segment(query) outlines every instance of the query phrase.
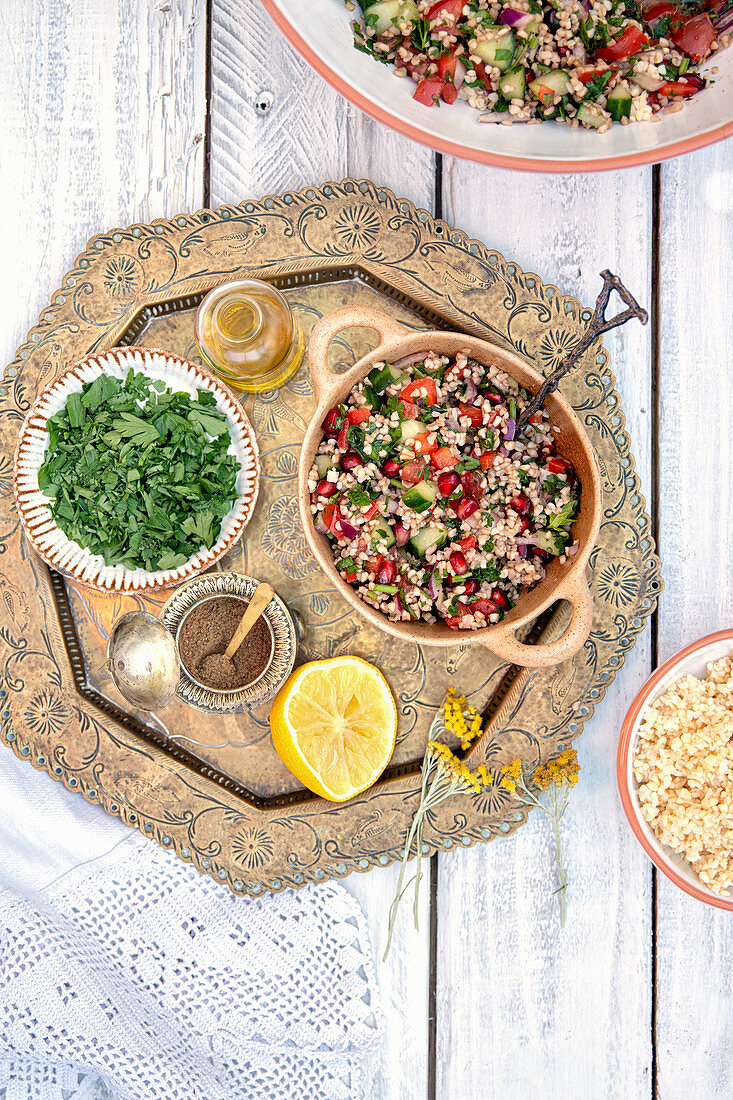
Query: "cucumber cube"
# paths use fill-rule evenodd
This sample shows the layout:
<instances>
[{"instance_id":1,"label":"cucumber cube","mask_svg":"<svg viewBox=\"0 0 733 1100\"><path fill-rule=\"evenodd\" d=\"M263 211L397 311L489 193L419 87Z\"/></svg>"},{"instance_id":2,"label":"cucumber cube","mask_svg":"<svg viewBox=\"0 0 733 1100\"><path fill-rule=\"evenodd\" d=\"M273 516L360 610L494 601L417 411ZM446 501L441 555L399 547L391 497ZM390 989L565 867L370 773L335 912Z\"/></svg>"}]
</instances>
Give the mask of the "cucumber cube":
<instances>
[{"instance_id":1,"label":"cucumber cube","mask_svg":"<svg viewBox=\"0 0 733 1100\"><path fill-rule=\"evenodd\" d=\"M435 526L428 526L414 534L410 540L410 546L413 552L419 557L423 557L430 551L439 548L445 541L447 537L447 532L444 528Z\"/></svg>"},{"instance_id":2,"label":"cucumber cube","mask_svg":"<svg viewBox=\"0 0 733 1100\"><path fill-rule=\"evenodd\" d=\"M413 486L403 494L403 503L414 512L420 513L427 510L436 500L438 493L437 485L428 481L422 481Z\"/></svg>"}]
</instances>

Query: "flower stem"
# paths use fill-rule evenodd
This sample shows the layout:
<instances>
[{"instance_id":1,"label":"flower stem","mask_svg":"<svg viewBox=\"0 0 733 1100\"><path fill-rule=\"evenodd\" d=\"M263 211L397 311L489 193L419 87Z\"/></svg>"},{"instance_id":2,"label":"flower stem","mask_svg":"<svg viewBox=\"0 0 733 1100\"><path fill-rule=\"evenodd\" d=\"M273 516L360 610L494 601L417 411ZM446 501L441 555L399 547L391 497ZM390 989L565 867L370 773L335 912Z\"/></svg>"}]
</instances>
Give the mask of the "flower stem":
<instances>
[{"instance_id":1,"label":"flower stem","mask_svg":"<svg viewBox=\"0 0 733 1100\"><path fill-rule=\"evenodd\" d=\"M560 919L561 927L564 928L566 919L566 896L568 880L567 871L564 862L560 824L565 809L567 805L567 788L565 788L564 806L559 805L558 789L555 785L552 789L553 812L551 815L553 823L556 851L558 875L558 888L560 908Z\"/></svg>"}]
</instances>

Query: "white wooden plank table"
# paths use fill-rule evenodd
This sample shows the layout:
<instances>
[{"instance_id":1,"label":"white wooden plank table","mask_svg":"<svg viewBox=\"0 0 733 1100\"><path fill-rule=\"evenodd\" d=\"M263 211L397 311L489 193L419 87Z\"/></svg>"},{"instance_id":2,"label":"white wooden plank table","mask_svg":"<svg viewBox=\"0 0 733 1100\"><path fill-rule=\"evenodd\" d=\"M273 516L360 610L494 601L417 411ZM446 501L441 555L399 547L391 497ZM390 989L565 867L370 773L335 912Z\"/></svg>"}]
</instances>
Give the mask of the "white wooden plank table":
<instances>
[{"instance_id":1,"label":"white wooden plank table","mask_svg":"<svg viewBox=\"0 0 733 1100\"><path fill-rule=\"evenodd\" d=\"M623 712L654 665L697 636L729 625L733 609L732 388L726 347L733 290L733 174L729 143L656 168L566 178L509 173L439 157L373 122L331 90L288 46L255 0L94 0L73 6L55 0L0 4L0 79L4 121L0 165L2 272L2 361L6 363L89 235L102 229L350 175L370 177L497 248L525 268L589 303L596 297L600 269L609 265L654 312L650 328L629 327L608 339L638 466L658 535L667 589L656 615L577 744L583 769L565 821L571 880L567 926L561 934L555 909L552 848L545 822L536 815L512 838L433 859L419 934L402 913L390 959L378 966L388 1027L385 1042L366 1070L364 1095L375 1100L414 1100L646 1098L709 1100L733 1096L732 925L729 915L694 902L653 872L624 823L615 789L615 746ZM345 880L364 906L378 956L397 873L389 869Z\"/></svg>"}]
</instances>

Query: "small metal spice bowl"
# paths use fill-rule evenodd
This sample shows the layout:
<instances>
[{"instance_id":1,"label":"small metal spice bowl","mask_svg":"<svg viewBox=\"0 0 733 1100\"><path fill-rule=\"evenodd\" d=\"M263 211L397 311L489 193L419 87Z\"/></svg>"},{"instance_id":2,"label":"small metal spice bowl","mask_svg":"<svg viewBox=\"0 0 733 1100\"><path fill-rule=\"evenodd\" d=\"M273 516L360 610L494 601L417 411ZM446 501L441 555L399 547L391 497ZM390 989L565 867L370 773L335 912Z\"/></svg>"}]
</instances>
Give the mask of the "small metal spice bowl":
<instances>
[{"instance_id":1,"label":"small metal spice bowl","mask_svg":"<svg viewBox=\"0 0 733 1100\"><path fill-rule=\"evenodd\" d=\"M213 689L197 680L181 659L181 675L177 691L178 697L193 707L213 713L228 714L239 713L262 704L275 695L292 671L297 653L297 634L293 617L284 602L275 594L262 615L272 637L272 647L269 662L263 672L247 685L231 689ZM164 606L159 619L175 639L180 658L179 638L181 629L188 614L205 602L219 597L234 597L248 603L258 584L257 580L240 573L211 573L194 578L178 588Z\"/></svg>"}]
</instances>

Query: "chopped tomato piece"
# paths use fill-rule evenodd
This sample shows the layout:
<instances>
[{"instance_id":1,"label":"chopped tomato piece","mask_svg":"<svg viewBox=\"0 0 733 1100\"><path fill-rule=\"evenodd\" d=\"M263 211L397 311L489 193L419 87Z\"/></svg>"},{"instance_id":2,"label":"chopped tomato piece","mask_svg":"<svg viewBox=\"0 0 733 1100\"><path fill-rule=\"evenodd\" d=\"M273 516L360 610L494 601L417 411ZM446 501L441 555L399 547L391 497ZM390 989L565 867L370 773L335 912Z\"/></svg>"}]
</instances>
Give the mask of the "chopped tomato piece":
<instances>
[{"instance_id":1,"label":"chopped tomato piece","mask_svg":"<svg viewBox=\"0 0 733 1100\"><path fill-rule=\"evenodd\" d=\"M407 463L401 468L400 476L403 482L410 485L415 484L421 480L426 465L426 461L423 457Z\"/></svg>"},{"instance_id":2,"label":"chopped tomato piece","mask_svg":"<svg viewBox=\"0 0 733 1100\"><path fill-rule=\"evenodd\" d=\"M363 407L359 409L350 409L347 414L349 424L353 425L357 425L370 418L371 414L371 409Z\"/></svg>"},{"instance_id":3,"label":"chopped tomato piece","mask_svg":"<svg viewBox=\"0 0 733 1100\"><path fill-rule=\"evenodd\" d=\"M567 470L567 464L563 458L557 456L548 459L547 466L551 473L558 474L565 474Z\"/></svg>"},{"instance_id":4,"label":"chopped tomato piece","mask_svg":"<svg viewBox=\"0 0 733 1100\"><path fill-rule=\"evenodd\" d=\"M647 23L652 24L663 17L674 15L679 10L675 4L665 0L661 0L661 2L653 3L649 7L644 9L643 14L644 19Z\"/></svg>"},{"instance_id":5,"label":"chopped tomato piece","mask_svg":"<svg viewBox=\"0 0 733 1100\"><path fill-rule=\"evenodd\" d=\"M670 82L665 82L659 90L659 94L668 97L677 96L688 97L694 95L700 90L699 86L687 81L681 80Z\"/></svg>"},{"instance_id":6,"label":"chopped tomato piece","mask_svg":"<svg viewBox=\"0 0 733 1100\"><path fill-rule=\"evenodd\" d=\"M457 68L457 56L446 53L441 56L438 63L438 75L444 79L448 79L454 81Z\"/></svg>"},{"instance_id":7,"label":"chopped tomato piece","mask_svg":"<svg viewBox=\"0 0 733 1100\"><path fill-rule=\"evenodd\" d=\"M440 447L431 454L431 464L438 469L444 469L449 468L457 464L458 459L451 451L449 447Z\"/></svg>"},{"instance_id":8,"label":"chopped tomato piece","mask_svg":"<svg viewBox=\"0 0 733 1100\"><path fill-rule=\"evenodd\" d=\"M428 78L420 81L413 95L413 99L419 103L426 106L431 106L439 101L444 88L445 83L442 79Z\"/></svg>"},{"instance_id":9,"label":"chopped tomato piece","mask_svg":"<svg viewBox=\"0 0 733 1100\"><path fill-rule=\"evenodd\" d=\"M347 450L347 440L348 424L339 431L338 436L337 442L339 450Z\"/></svg>"},{"instance_id":10,"label":"chopped tomato piece","mask_svg":"<svg viewBox=\"0 0 733 1100\"><path fill-rule=\"evenodd\" d=\"M681 13L677 5L665 1L663 2L655 3L643 12L643 17L656 37L660 37L659 32L662 31L664 37L669 37L669 28L674 26L681 20ZM664 27L660 26L662 20L666 21Z\"/></svg>"},{"instance_id":11,"label":"chopped tomato piece","mask_svg":"<svg viewBox=\"0 0 733 1100\"><path fill-rule=\"evenodd\" d=\"M440 15L450 19L455 23L462 17L463 8L465 0L440 0L431 6L427 13L427 18L431 21Z\"/></svg>"},{"instance_id":12,"label":"chopped tomato piece","mask_svg":"<svg viewBox=\"0 0 733 1100\"><path fill-rule=\"evenodd\" d=\"M442 98L446 103L451 104L455 102L457 98L457 90L455 86L455 81L458 59L455 55L445 53L441 56L438 63L438 75L444 80L444 86L441 93Z\"/></svg>"},{"instance_id":13,"label":"chopped tomato piece","mask_svg":"<svg viewBox=\"0 0 733 1100\"><path fill-rule=\"evenodd\" d=\"M414 438L412 444L415 453L422 455L431 454L438 449L435 434L434 432L424 432Z\"/></svg>"},{"instance_id":14,"label":"chopped tomato piece","mask_svg":"<svg viewBox=\"0 0 733 1100\"><path fill-rule=\"evenodd\" d=\"M435 405L437 401L437 392L435 380L431 378L416 378L405 386L399 394L399 401L404 401L411 402L424 400L430 405Z\"/></svg>"},{"instance_id":15,"label":"chopped tomato piece","mask_svg":"<svg viewBox=\"0 0 733 1100\"><path fill-rule=\"evenodd\" d=\"M370 520L378 512L379 508L379 501L374 501L368 508L366 511L361 513L362 517L365 521Z\"/></svg>"},{"instance_id":16,"label":"chopped tomato piece","mask_svg":"<svg viewBox=\"0 0 733 1100\"><path fill-rule=\"evenodd\" d=\"M342 534L340 522L340 512L336 500L329 500L323 510L322 515L323 522L329 531L338 537Z\"/></svg>"},{"instance_id":17,"label":"chopped tomato piece","mask_svg":"<svg viewBox=\"0 0 733 1100\"><path fill-rule=\"evenodd\" d=\"M459 627L463 616L471 613L471 608L464 601L459 601L457 605L458 611L455 616L446 616L445 621L449 627Z\"/></svg>"},{"instance_id":18,"label":"chopped tomato piece","mask_svg":"<svg viewBox=\"0 0 733 1100\"><path fill-rule=\"evenodd\" d=\"M628 25L623 32L611 45L596 51L596 57L608 62L624 60L637 52L650 41L647 35L636 25Z\"/></svg>"},{"instance_id":19,"label":"chopped tomato piece","mask_svg":"<svg viewBox=\"0 0 733 1100\"><path fill-rule=\"evenodd\" d=\"M375 576L378 574L384 560L384 555L379 554L366 561L364 566L367 572Z\"/></svg>"},{"instance_id":20,"label":"chopped tomato piece","mask_svg":"<svg viewBox=\"0 0 733 1100\"><path fill-rule=\"evenodd\" d=\"M476 537L472 535L463 538L459 540L457 544L464 550L469 550L475 548L476 544Z\"/></svg>"},{"instance_id":21,"label":"chopped tomato piece","mask_svg":"<svg viewBox=\"0 0 733 1100\"><path fill-rule=\"evenodd\" d=\"M357 578L357 572L348 572L343 575L345 579L348 583L354 583Z\"/></svg>"},{"instance_id":22,"label":"chopped tomato piece","mask_svg":"<svg viewBox=\"0 0 733 1100\"><path fill-rule=\"evenodd\" d=\"M709 15L705 13L688 18L681 27L675 29L670 33L671 40L695 62L702 60L708 53L712 44L716 37L716 32Z\"/></svg>"},{"instance_id":23,"label":"chopped tomato piece","mask_svg":"<svg viewBox=\"0 0 733 1100\"><path fill-rule=\"evenodd\" d=\"M483 418L481 409L463 402L459 402L459 407L460 415L469 418L472 426L481 426Z\"/></svg>"},{"instance_id":24,"label":"chopped tomato piece","mask_svg":"<svg viewBox=\"0 0 733 1100\"><path fill-rule=\"evenodd\" d=\"M576 69L576 75L580 82L586 85L596 78L604 75L610 69L616 72L616 66L605 66L601 67L589 65Z\"/></svg>"},{"instance_id":25,"label":"chopped tomato piece","mask_svg":"<svg viewBox=\"0 0 733 1100\"><path fill-rule=\"evenodd\" d=\"M402 410L402 414L405 419L416 419L419 414L419 406L409 401L404 401L400 399L399 404Z\"/></svg>"},{"instance_id":26,"label":"chopped tomato piece","mask_svg":"<svg viewBox=\"0 0 733 1100\"><path fill-rule=\"evenodd\" d=\"M493 467L496 459L496 452L484 452L480 457L480 465L482 470L485 471Z\"/></svg>"}]
</instances>

